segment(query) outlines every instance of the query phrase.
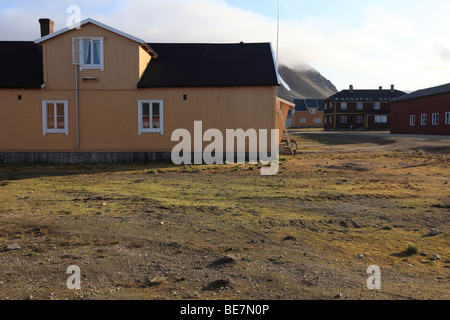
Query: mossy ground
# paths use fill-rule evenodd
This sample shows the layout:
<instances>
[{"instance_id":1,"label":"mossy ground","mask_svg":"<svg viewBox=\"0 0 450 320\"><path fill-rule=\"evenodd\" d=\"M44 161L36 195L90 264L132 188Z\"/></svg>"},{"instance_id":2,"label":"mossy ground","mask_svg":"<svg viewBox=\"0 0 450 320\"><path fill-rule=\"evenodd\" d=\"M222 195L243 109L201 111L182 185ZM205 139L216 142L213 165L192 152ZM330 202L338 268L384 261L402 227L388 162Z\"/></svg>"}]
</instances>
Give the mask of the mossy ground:
<instances>
[{"instance_id":1,"label":"mossy ground","mask_svg":"<svg viewBox=\"0 0 450 320\"><path fill-rule=\"evenodd\" d=\"M299 156L282 156L280 174L262 177L258 165L175 166L170 163L60 166L40 165L0 166L0 249L17 242L21 250L0 252L0 299L331 299L341 292L343 299L449 299L449 264L444 261L450 258L449 239L449 167L446 152L430 153L421 148L392 148L401 142L391 144L365 138L362 146L341 138L334 140L325 136L299 133L296 138L303 152ZM82 275L82 290L68 290L66 268L71 265L79 265ZM366 268L378 264L382 273L382 290L368 290ZM207 289L210 283L224 278L231 279L231 287L214 290ZM234 264L215 265L214 261L231 254L237 258ZM427 256L407 252L409 243L418 246ZM441 233L435 237L427 235L430 228L437 228ZM441 260L431 260L432 254L440 254ZM363 252L364 258L356 257Z\"/></svg>"}]
</instances>

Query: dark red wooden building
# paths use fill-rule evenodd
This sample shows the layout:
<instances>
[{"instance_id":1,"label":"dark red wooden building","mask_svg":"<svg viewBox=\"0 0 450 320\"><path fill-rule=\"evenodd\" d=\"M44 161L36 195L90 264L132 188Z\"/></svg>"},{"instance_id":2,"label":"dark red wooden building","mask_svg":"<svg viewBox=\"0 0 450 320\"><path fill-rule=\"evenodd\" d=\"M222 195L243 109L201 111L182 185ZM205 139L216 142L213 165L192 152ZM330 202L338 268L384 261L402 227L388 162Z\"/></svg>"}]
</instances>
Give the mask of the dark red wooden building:
<instances>
[{"instance_id":1,"label":"dark red wooden building","mask_svg":"<svg viewBox=\"0 0 450 320\"><path fill-rule=\"evenodd\" d=\"M417 91L398 98L391 102L391 134L415 134L450 135L450 83L443 85Z\"/></svg>"}]
</instances>

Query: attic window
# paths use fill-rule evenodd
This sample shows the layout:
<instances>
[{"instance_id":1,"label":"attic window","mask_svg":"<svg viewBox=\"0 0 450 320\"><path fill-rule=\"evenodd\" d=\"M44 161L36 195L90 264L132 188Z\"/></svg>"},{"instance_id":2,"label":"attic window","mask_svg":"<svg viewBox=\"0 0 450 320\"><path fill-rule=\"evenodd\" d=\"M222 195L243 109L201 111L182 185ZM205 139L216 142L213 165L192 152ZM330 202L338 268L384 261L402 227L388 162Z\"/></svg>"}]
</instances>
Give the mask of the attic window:
<instances>
[{"instance_id":1,"label":"attic window","mask_svg":"<svg viewBox=\"0 0 450 320\"><path fill-rule=\"evenodd\" d=\"M103 51L103 37L93 37L91 38L74 38L74 42L75 44L74 48L78 48L78 50L74 49L80 56L78 60L80 65L80 70L87 69L99 69L104 70Z\"/></svg>"}]
</instances>

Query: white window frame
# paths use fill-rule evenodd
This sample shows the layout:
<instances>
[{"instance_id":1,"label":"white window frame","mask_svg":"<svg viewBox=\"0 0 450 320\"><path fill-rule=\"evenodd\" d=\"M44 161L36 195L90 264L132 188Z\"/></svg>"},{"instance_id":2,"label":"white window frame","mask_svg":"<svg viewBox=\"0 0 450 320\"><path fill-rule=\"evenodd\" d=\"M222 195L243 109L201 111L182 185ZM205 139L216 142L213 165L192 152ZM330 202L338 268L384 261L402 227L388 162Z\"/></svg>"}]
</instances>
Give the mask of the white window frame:
<instances>
[{"instance_id":1,"label":"white window frame","mask_svg":"<svg viewBox=\"0 0 450 320\"><path fill-rule=\"evenodd\" d=\"M322 123L322 119L320 118L314 118L313 121L314 124L321 124Z\"/></svg>"},{"instance_id":2,"label":"white window frame","mask_svg":"<svg viewBox=\"0 0 450 320\"><path fill-rule=\"evenodd\" d=\"M422 114L421 117L421 126L426 126L427 124L427 114Z\"/></svg>"},{"instance_id":3,"label":"white window frame","mask_svg":"<svg viewBox=\"0 0 450 320\"><path fill-rule=\"evenodd\" d=\"M416 115L410 115L410 126L412 127L416 126Z\"/></svg>"},{"instance_id":4,"label":"white window frame","mask_svg":"<svg viewBox=\"0 0 450 320\"><path fill-rule=\"evenodd\" d=\"M310 110L310 114L316 114L316 109L312 108Z\"/></svg>"},{"instance_id":5,"label":"white window frame","mask_svg":"<svg viewBox=\"0 0 450 320\"><path fill-rule=\"evenodd\" d=\"M374 116L374 121L375 123L384 124L388 123L388 117L385 115Z\"/></svg>"},{"instance_id":6,"label":"white window frame","mask_svg":"<svg viewBox=\"0 0 450 320\"><path fill-rule=\"evenodd\" d=\"M57 133L68 135L69 135L68 124L68 100L42 100L42 117L43 131L43 135ZM54 104L55 112L55 117L56 117L56 105L59 104L64 104L64 129L48 129L47 105L47 104ZM57 126L57 122L55 118L55 126L56 124Z\"/></svg>"},{"instance_id":7,"label":"white window frame","mask_svg":"<svg viewBox=\"0 0 450 320\"><path fill-rule=\"evenodd\" d=\"M363 110L364 106L363 102L357 102L357 110Z\"/></svg>"},{"instance_id":8,"label":"white window frame","mask_svg":"<svg viewBox=\"0 0 450 320\"><path fill-rule=\"evenodd\" d=\"M439 113L433 113L432 116L432 125L439 125Z\"/></svg>"},{"instance_id":9,"label":"white window frame","mask_svg":"<svg viewBox=\"0 0 450 320\"><path fill-rule=\"evenodd\" d=\"M356 123L359 124L363 124L364 122L364 116L359 115L359 116L356 117Z\"/></svg>"},{"instance_id":10,"label":"white window frame","mask_svg":"<svg viewBox=\"0 0 450 320\"><path fill-rule=\"evenodd\" d=\"M343 124L347 124L348 122L348 117L345 115L341 115L340 119L340 123Z\"/></svg>"},{"instance_id":11,"label":"white window frame","mask_svg":"<svg viewBox=\"0 0 450 320\"><path fill-rule=\"evenodd\" d=\"M450 112L446 112L445 115L445 123L446 125L450 125Z\"/></svg>"},{"instance_id":12,"label":"white window frame","mask_svg":"<svg viewBox=\"0 0 450 320\"><path fill-rule=\"evenodd\" d=\"M377 102L378 103L374 103L374 110L381 110L381 103Z\"/></svg>"},{"instance_id":13,"label":"white window frame","mask_svg":"<svg viewBox=\"0 0 450 320\"><path fill-rule=\"evenodd\" d=\"M98 69L102 71L104 71L104 38L102 37L82 37L78 38L73 38L75 44L75 41L79 41L77 48L78 48L77 53L79 50L79 58L78 62L80 66L80 71L84 69ZM100 58L100 63L98 64L85 64L84 55L84 41L88 40L92 41L91 42L92 53L91 56L91 60L93 63L94 57L93 50L94 46L93 45L93 41L97 40L100 41L100 54L99 52Z\"/></svg>"},{"instance_id":14,"label":"white window frame","mask_svg":"<svg viewBox=\"0 0 450 320\"><path fill-rule=\"evenodd\" d=\"M300 124L306 124L306 118L300 118L299 121Z\"/></svg>"},{"instance_id":15,"label":"white window frame","mask_svg":"<svg viewBox=\"0 0 450 320\"><path fill-rule=\"evenodd\" d=\"M144 133L160 133L162 136L164 133L164 100L138 100L138 134L141 135ZM160 128L154 129L156 128L143 128L143 124L142 120L143 114L143 109L142 107L144 103L149 103L151 107L150 106L150 110L151 114L153 110L152 105L154 103L159 103L160 123ZM150 116L153 117L152 113Z\"/></svg>"},{"instance_id":16,"label":"white window frame","mask_svg":"<svg viewBox=\"0 0 450 320\"><path fill-rule=\"evenodd\" d=\"M347 108L347 103L346 102L342 102L340 106L340 109L343 110L347 110L348 106Z\"/></svg>"}]
</instances>

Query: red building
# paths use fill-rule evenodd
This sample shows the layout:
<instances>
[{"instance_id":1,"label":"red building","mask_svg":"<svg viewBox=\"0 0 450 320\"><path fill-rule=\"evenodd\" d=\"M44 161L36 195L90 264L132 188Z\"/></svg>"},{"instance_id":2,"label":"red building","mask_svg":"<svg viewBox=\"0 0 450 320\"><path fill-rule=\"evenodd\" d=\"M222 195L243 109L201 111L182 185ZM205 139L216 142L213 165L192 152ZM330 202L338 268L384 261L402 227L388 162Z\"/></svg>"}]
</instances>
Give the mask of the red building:
<instances>
[{"instance_id":1,"label":"red building","mask_svg":"<svg viewBox=\"0 0 450 320\"><path fill-rule=\"evenodd\" d=\"M391 134L421 134L450 135L450 83L441 86L420 90L396 99L391 102Z\"/></svg>"}]
</instances>

